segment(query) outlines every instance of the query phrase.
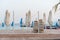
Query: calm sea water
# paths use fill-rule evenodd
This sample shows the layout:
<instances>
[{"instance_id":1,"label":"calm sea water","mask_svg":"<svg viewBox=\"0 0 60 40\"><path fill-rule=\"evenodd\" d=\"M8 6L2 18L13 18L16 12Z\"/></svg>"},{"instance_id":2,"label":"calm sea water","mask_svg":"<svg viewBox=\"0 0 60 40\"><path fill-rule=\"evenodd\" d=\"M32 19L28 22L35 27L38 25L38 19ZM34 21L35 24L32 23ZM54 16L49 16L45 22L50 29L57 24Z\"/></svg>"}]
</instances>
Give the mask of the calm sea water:
<instances>
[{"instance_id":1,"label":"calm sea water","mask_svg":"<svg viewBox=\"0 0 60 40\"><path fill-rule=\"evenodd\" d=\"M18 25L10 26L6 26L5 24L3 28L1 24L0 26L0 30L12 30L12 29L16 30L19 29L17 30L22 29L26 29L27 28L28 30L28 27L20 27L19 23ZM55 24L56 26L56 22L53 22L52 26L53 24L56 28ZM46 27L48 24L49 23L46 23Z\"/></svg>"},{"instance_id":2,"label":"calm sea water","mask_svg":"<svg viewBox=\"0 0 60 40\"><path fill-rule=\"evenodd\" d=\"M20 27L19 25L9 26L4 25L4 26L3 28L0 24L0 30L15 30L26 29L33 29L30 27Z\"/></svg>"}]
</instances>

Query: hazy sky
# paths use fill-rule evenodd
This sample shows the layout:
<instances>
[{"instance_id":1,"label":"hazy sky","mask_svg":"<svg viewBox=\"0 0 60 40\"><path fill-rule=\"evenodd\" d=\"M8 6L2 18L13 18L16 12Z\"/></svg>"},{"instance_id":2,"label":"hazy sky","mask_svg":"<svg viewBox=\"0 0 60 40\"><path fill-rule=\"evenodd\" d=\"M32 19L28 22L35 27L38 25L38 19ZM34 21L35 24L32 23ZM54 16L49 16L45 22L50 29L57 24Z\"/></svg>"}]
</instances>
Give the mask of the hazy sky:
<instances>
[{"instance_id":1,"label":"hazy sky","mask_svg":"<svg viewBox=\"0 0 60 40\"><path fill-rule=\"evenodd\" d=\"M9 10L11 18L10 16L10 20L12 21L12 14L14 9L15 18L15 22L17 22L17 24L22 16L24 22L25 20L25 15L27 11L28 13L28 10L31 10L31 15L32 13L31 17L32 15L32 20L35 20L37 17L37 11L39 11L39 13L40 17L38 18L43 18L43 13L45 12L48 19L48 14L50 13L48 13L50 9L52 9L53 6L59 2L59 0L0 0L0 22L3 21L1 22L5 21L3 20L5 17L5 13L7 9Z\"/></svg>"}]
</instances>

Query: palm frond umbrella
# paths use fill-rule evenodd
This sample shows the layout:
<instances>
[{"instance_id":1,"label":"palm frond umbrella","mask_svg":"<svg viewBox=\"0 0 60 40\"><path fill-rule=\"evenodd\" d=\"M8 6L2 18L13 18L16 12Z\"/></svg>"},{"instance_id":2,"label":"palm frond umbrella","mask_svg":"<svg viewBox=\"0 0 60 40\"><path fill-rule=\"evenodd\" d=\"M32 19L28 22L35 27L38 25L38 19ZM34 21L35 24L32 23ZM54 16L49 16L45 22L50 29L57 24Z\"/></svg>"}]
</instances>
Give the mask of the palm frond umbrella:
<instances>
[{"instance_id":1,"label":"palm frond umbrella","mask_svg":"<svg viewBox=\"0 0 60 40\"><path fill-rule=\"evenodd\" d=\"M60 3L60 2L58 3L57 4L53 6L54 12L54 14L57 10L58 6Z\"/></svg>"}]
</instances>

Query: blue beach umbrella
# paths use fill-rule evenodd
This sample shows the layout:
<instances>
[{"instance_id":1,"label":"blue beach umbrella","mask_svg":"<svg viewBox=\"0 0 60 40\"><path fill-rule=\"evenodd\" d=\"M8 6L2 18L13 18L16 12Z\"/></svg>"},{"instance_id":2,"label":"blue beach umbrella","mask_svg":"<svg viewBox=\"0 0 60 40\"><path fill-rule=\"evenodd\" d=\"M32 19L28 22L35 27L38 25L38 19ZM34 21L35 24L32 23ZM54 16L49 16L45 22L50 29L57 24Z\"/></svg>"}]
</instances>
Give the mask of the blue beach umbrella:
<instances>
[{"instance_id":1,"label":"blue beach umbrella","mask_svg":"<svg viewBox=\"0 0 60 40\"><path fill-rule=\"evenodd\" d=\"M4 27L4 23L2 23L2 27Z\"/></svg>"},{"instance_id":2,"label":"blue beach umbrella","mask_svg":"<svg viewBox=\"0 0 60 40\"><path fill-rule=\"evenodd\" d=\"M23 21L22 17L20 20L20 27L22 27Z\"/></svg>"}]
</instances>

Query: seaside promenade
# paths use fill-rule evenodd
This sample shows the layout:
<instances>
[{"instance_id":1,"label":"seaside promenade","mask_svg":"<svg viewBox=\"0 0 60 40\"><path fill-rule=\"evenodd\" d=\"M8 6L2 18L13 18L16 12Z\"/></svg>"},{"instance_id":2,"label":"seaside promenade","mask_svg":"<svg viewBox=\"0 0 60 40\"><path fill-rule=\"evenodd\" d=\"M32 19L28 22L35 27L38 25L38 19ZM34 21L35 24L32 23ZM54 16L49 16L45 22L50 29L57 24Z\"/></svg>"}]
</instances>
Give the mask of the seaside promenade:
<instances>
[{"instance_id":1,"label":"seaside promenade","mask_svg":"<svg viewBox=\"0 0 60 40\"><path fill-rule=\"evenodd\" d=\"M60 29L44 29L44 32L42 33L33 33L33 28L29 28L29 30L26 28L24 29L20 28L22 29L10 30L0 30L0 39L3 40L3 39L6 40L10 39L11 40L19 40L17 39L22 40L38 40L36 39L40 40L38 39L46 40L44 39L48 40L46 39L52 39L50 40L55 39L60 39Z\"/></svg>"}]
</instances>

